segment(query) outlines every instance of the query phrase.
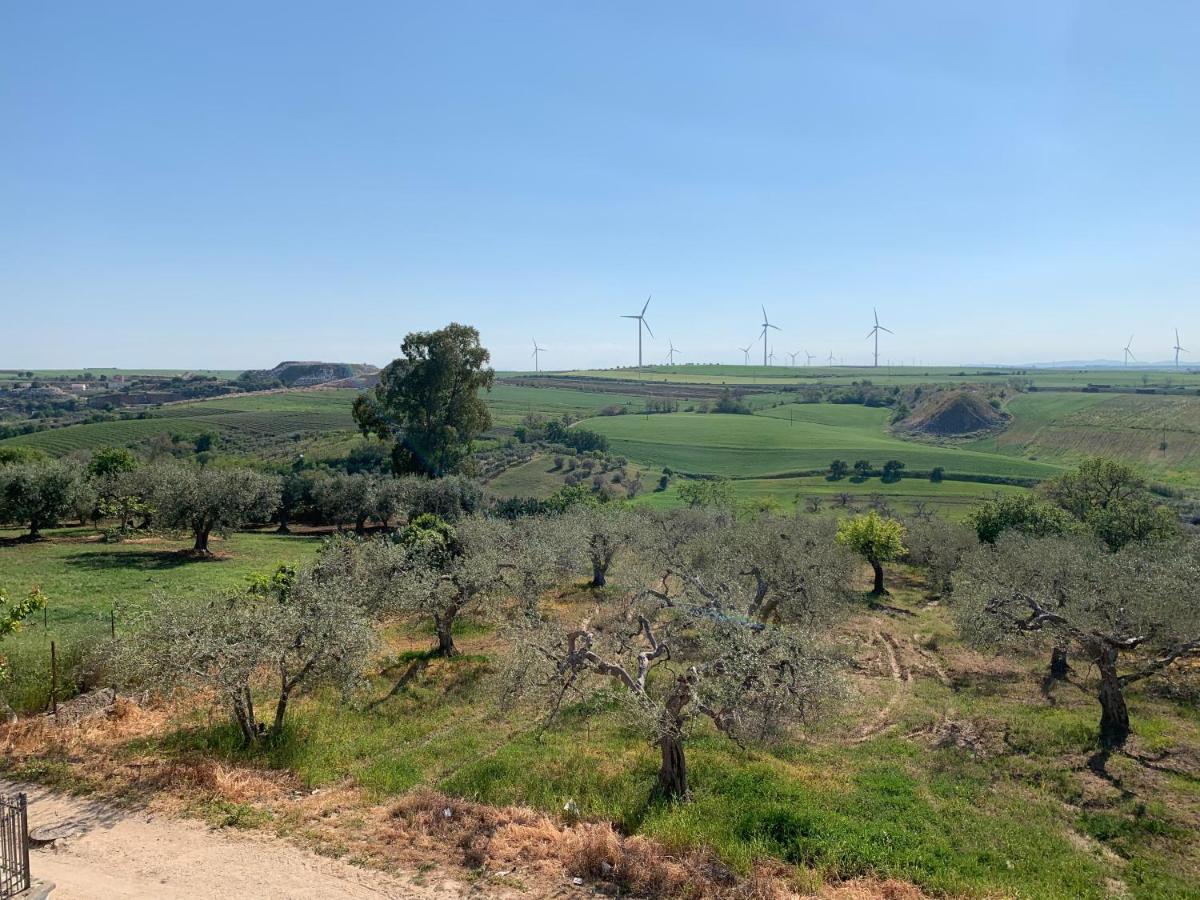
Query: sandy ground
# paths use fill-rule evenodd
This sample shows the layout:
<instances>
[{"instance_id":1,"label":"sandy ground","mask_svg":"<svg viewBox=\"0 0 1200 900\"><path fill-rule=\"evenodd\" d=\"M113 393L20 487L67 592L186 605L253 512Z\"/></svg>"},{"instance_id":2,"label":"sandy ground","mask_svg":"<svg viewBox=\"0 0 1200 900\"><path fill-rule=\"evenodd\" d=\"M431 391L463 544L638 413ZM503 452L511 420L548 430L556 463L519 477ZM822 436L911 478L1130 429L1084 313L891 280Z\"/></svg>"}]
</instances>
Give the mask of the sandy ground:
<instances>
[{"instance_id":1,"label":"sandy ground","mask_svg":"<svg viewBox=\"0 0 1200 900\"><path fill-rule=\"evenodd\" d=\"M32 876L56 883L53 900L220 900L233 897L309 900L380 900L384 898L461 898L471 894L469 885L434 873L382 874L310 853L277 839L253 834L214 830L198 822L168 818L57 795L37 786L15 785L0 781L0 793L25 792L29 799L30 827L69 822L79 830L77 836L31 852Z\"/></svg>"}]
</instances>

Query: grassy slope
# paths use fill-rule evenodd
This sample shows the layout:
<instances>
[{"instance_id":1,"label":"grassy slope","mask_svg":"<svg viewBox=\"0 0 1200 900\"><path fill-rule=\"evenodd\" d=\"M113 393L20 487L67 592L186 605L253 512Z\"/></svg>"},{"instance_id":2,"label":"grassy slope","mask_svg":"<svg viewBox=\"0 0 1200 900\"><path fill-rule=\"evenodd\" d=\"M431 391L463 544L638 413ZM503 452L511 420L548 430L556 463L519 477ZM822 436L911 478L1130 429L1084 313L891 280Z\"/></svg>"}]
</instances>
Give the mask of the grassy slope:
<instances>
[{"instance_id":1,"label":"grassy slope","mask_svg":"<svg viewBox=\"0 0 1200 900\"><path fill-rule=\"evenodd\" d=\"M585 818L605 818L676 848L710 844L727 863L744 872L755 858L772 857L806 872L835 877L871 873L909 879L931 891L971 897L1104 898L1117 878L1134 898L1186 898L1200 871L1190 836L1200 817L1200 791L1194 778L1171 775L1116 755L1108 765L1129 795L1094 777L1083 764L1096 740L1097 705L1087 694L1065 687L1050 704L1037 693L1041 656L980 657L959 646L944 607L923 603L916 580L893 571L894 602L913 614L894 617L862 610L836 636L843 649L858 660L850 704L822 725L773 749L740 749L703 726L690 739L689 766L695 798L688 805L662 805L648 796L657 765L655 750L610 710L585 723L575 708L541 736L537 717L501 707L489 673L500 670L507 645L487 628L467 627L459 637L465 655L453 661L427 660L420 652L430 641L426 627L389 630L390 653L379 661L362 701L348 704L336 695L300 700L286 742L250 759L235 749L233 729L200 715L158 742L136 741L126 750L131 761L152 753L203 752L235 762L260 762L294 771L310 786L353 785L370 800L387 800L421 785L494 804L525 804L554 813L573 799ZM89 604L110 590L118 573L136 596L149 597L144 567L124 562L73 564L80 551L116 557L139 551L123 545L49 545L0 548L23 572L37 572L61 603ZM1136 752L1150 754L1200 745L1200 718L1195 710L1140 690L1131 693ZM243 534L234 539L235 560L155 571L173 589L192 590L197 578L232 587L247 572L310 546L304 541ZM937 745L925 734L951 721L977 736L975 751ZM556 601L556 613L568 622L587 616L596 598L575 590Z\"/></svg>"},{"instance_id":2,"label":"grassy slope","mask_svg":"<svg viewBox=\"0 0 1200 900\"><path fill-rule=\"evenodd\" d=\"M979 449L1069 464L1089 455L1102 454L1135 464L1159 480L1193 484L1200 483L1200 397L1171 397L1126 395L1030 393L1015 397L1006 407L1014 417L1008 428L996 438L990 437L968 446Z\"/></svg>"},{"instance_id":3,"label":"grassy slope","mask_svg":"<svg viewBox=\"0 0 1200 900\"><path fill-rule=\"evenodd\" d=\"M606 417L588 420L582 426L608 436L614 450L653 467L666 466L679 471L734 476L760 476L827 467L832 459L841 458L851 462L864 457L878 466L892 457L905 462L909 469L926 470L939 465L952 472L1043 477L1058 472L1055 466L975 451L938 447L899 440L882 432L887 411L850 407L808 407L796 405L797 417L807 410L821 410L813 416L845 417L847 426L798 419L791 423L776 416L785 414L787 407L776 407L773 415L724 415L680 413L667 415Z\"/></svg>"}]
</instances>

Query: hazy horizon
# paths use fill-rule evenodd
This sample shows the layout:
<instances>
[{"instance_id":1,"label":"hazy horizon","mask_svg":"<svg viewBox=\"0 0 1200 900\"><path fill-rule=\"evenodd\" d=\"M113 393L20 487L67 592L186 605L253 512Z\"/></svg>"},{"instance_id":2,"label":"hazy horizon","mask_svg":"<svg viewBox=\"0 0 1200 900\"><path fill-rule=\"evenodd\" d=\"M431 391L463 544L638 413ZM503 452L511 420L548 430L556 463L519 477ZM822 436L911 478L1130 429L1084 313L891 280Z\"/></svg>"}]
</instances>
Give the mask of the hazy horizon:
<instances>
[{"instance_id":1,"label":"hazy horizon","mask_svg":"<svg viewBox=\"0 0 1200 900\"><path fill-rule=\"evenodd\" d=\"M387 363L407 333L457 321L477 325L498 369L528 370L535 336L547 370L635 365L634 313L651 293L646 364L664 362L669 339L684 352L677 362L739 362L767 306L778 356L800 350L868 365L872 306L895 333L881 340L880 362L964 365L1119 359L1130 332L1138 361L1169 361L1176 326L1185 348L1200 344L1200 179L1197 175L1200 8L1185 4L1014 3L1001 9L931 3L842 6L689 4L356 6L216 3L191 8L146 3L23 5L0 12L0 204L0 311L10 339L0 369L71 368L83 361L125 368L266 368L285 358Z\"/></svg>"}]
</instances>

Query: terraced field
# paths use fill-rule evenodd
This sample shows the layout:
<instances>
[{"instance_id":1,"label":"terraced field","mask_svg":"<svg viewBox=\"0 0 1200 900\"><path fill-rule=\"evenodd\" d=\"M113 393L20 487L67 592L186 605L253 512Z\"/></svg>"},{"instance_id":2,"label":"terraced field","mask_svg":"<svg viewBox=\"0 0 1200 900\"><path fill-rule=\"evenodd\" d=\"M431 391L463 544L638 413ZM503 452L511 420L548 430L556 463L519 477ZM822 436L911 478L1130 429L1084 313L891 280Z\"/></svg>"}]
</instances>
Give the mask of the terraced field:
<instances>
[{"instance_id":1,"label":"terraced field","mask_svg":"<svg viewBox=\"0 0 1200 900\"><path fill-rule=\"evenodd\" d=\"M741 477L776 475L826 468L835 457L851 462L864 458L879 466L891 458L903 461L909 470L927 470L939 465L952 473L1042 478L1057 474L1061 470L1054 465L977 451L941 447L900 440L883 432L887 410L852 406L791 404L767 411L771 414L731 415L680 413L666 415L605 417L587 420L582 426L608 436L613 450L652 467L666 466L681 472Z\"/></svg>"}]
</instances>

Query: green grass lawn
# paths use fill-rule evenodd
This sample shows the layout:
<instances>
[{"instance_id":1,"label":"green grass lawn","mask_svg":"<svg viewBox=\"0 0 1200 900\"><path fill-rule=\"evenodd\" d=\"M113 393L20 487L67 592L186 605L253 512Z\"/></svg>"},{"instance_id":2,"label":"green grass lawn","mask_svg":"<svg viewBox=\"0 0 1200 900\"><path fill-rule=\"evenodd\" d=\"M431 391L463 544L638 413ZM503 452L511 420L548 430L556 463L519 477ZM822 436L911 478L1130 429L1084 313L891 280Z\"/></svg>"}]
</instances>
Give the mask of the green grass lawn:
<instances>
[{"instance_id":1,"label":"green grass lawn","mask_svg":"<svg viewBox=\"0 0 1200 900\"><path fill-rule=\"evenodd\" d=\"M680 413L664 415L604 417L587 420L580 426L608 436L615 451L654 468L668 467L681 472L743 477L760 476L827 468L832 459L841 458L850 463L864 457L877 466L892 458L902 460L910 470L926 470L942 465L947 472L1008 476L1045 477L1059 473L1057 466L979 451L935 446L901 440L883 432L886 410L851 406L809 406L794 404L795 409L775 407L766 415L725 415ZM792 422L783 417L791 412L796 417Z\"/></svg>"},{"instance_id":2,"label":"green grass lawn","mask_svg":"<svg viewBox=\"0 0 1200 900\"><path fill-rule=\"evenodd\" d=\"M73 528L47 530L48 540L34 543L0 543L0 580L9 593L20 596L37 584L49 599L46 610L35 614L20 632L0 641L0 652L9 657L16 682L6 691L14 707L26 709L44 706L48 695L49 642L53 640L66 665L70 665L88 643L109 635L111 613L115 610L118 630L129 614L153 604L161 596L176 599L202 599L244 586L249 574L273 571L280 563L297 564L311 557L319 544L319 538L258 533L238 533L212 542L217 559L198 561L179 552L192 546L189 541L146 538L115 544L100 543L94 530ZM22 532L0 529L0 540L11 540Z\"/></svg>"}]
</instances>

